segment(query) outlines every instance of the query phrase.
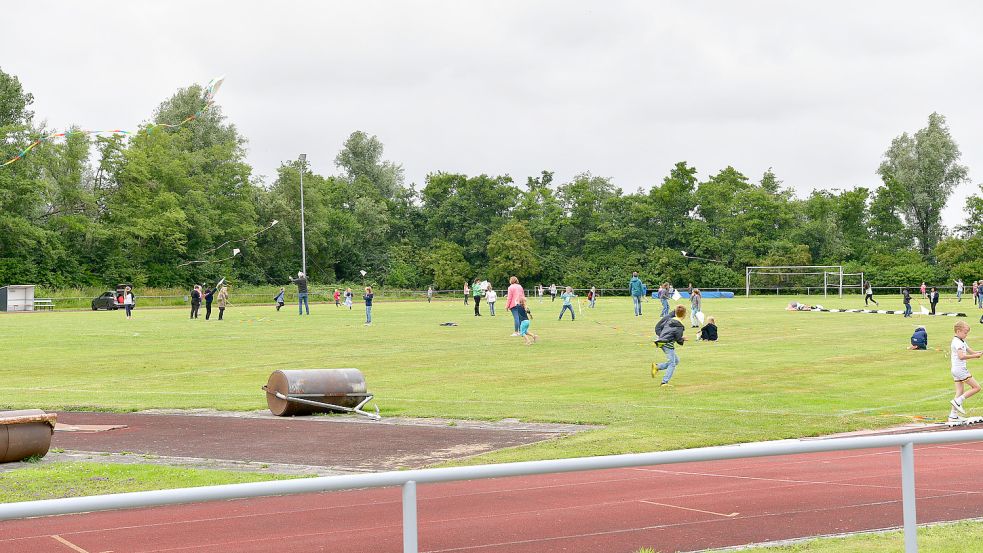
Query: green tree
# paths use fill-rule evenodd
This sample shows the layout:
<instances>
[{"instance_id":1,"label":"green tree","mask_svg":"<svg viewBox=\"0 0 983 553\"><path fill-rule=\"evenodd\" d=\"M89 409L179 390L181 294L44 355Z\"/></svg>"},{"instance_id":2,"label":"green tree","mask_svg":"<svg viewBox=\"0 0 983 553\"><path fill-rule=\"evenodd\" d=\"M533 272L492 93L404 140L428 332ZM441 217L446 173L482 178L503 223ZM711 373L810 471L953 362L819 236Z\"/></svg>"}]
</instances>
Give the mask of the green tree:
<instances>
[{"instance_id":1,"label":"green tree","mask_svg":"<svg viewBox=\"0 0 983 553\"><path fill-rule=\"evenodd\" d=\"M381 198L391 200L397 197L403 187L404 177L404 171L401 165L388 161L383 160L384 147L381 141L375 136L371 136L361 131L355 131L349 137L335 159L336 166L344 171L345 178L352 183L363 182Z\"/></svg>"},{"instance_id":2,"label":"green tree","mask_svg":"<svg viewBox=\"0 0 983 553\"><path fill-rule=\"evenodd\" d=\"M462 289L465 281L469 279L471 269L464 257L463 249L460 245L444 240L435 240L431 245L426 257L428 266L433 276L433 282L441 289L447 290Z\"/></svg>"},{"instance_id":3,"label":"green tree","mask_svg":"<svg viewBox=\"0 0 983 553\"><path fill-rule=\"evenodd\" d=\"M503 226L491 235L487 245L489 263L488 270L489 277L499 281L514 275L521 279L538 274L540 268L535 250L535 246L532 236L527 228L521 221L511 221Z\"/></svg>"},{"instance_id":4,"label":"green tree","mask_svg":"<svg viewBox=\"0 0 983 553\"><path fill-rule=\"evenodd\" d=\"M878 170L885 184L897 199L907 225L911 229L923 256L928 256L942 235L941 213L954 187L965 180L968 172L967 168L959 164L960 151L950 133L943 116L933 112L929 117L928 125L914 134L903 133L892 141Z\"/></svg>"}]
</instances>

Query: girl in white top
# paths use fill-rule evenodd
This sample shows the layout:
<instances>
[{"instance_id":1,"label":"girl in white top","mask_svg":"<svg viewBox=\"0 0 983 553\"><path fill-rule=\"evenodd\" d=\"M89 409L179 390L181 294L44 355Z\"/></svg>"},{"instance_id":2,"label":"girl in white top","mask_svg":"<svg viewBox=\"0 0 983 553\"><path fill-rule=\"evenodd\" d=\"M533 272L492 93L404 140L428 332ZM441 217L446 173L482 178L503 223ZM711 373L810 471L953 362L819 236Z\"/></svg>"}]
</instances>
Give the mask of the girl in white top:
<instances>
[{"instance_id":1,"label":"girl in white top","mask_svg":"<svg viewBox=\"0 0 983 553\"><path fill-rule=\"evenodd\" d=\"M489 285L486 292L486 300L491 316L495 316L495 303L497 300L497 294L493 288Z\"/></svg>"},{"instance_id":2,"label":"girl in white top","mask_svg":"<svg viewBox=\"0 0 983 553\"><path fill-rule=\"evenodd\" d=\"M971 350L965 340L971 328L965 321L958 321L954 327L955 335L951 343L951 371L956 391L956 397L951 400L952 409L949 416L950 419L959 419L957 411L961 414L966 414L963 404L964 400L974 395L980 391L980 386L968 370L966 362L969 359L979 359L983 353ZM965 391L965 384L970 386L970 390Z\"/></svg>"},{"instance_id":3,"label":"girl in white top","mask_svg":"<svg viewBox=\"0 0 983 553\"><path fill-rule=\"evenodd\" d=\"M123 302L126 314L126 319L130 319L133 317L131 315L134 304L134 298L130 287L126 287L124 293L124 300Z\"/></svg>"}]
</instances>

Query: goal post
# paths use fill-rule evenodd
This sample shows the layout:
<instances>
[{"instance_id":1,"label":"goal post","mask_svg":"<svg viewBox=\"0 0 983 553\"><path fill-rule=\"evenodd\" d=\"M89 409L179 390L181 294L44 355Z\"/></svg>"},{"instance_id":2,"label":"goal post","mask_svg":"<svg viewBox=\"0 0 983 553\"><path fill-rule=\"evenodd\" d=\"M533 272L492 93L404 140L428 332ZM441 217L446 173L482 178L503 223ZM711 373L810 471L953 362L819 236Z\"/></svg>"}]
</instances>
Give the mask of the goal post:
<instances>
[{"instance_id":1,"label":"goal post","mask_svg":"<svg viewBox=\"0 0 983 553\"><path fill-rule=\"evenodd\" d=\"M746 297L750 296L752 275L767 275L786 279L790 277L802 277L807 276L816 278L816 285L818 289L820 275L821 277L825 295L828 286L832 285L837 288L839 296L843 297L844 277L857 275L852 273L843 273L843 265L815 266L746 266Z\"/></svg>"}]
</instances>

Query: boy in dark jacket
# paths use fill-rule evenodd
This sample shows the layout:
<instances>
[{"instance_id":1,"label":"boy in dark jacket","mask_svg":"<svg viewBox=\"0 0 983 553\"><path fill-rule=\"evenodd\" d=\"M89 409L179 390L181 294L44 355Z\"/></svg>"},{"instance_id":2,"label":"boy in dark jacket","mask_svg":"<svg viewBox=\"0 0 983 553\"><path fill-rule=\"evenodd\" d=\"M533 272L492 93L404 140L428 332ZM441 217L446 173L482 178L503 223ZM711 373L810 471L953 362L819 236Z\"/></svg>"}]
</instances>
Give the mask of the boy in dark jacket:
<instances>
[{"instance_id":1,"label":"boy in dark jacket","mask_svg":"<svg viewBox=\"0 0 983 553\"><path fill-rule=\"evenodd\" d=\"M706 325L702 327L701 332L700 338L697 340L710 341L717 341L718 337L718 330L715 321L714 317L708 317Z\"/></svg>"},{"instance_id":2,"label":"boy in dark jacket","mask_svg":"<svg viewBox=\"0 0 983 553\"><path fill-rule=\"evenodd\" d=\"M910 340L911 344L907 349L914 350L926 350L928 343L927 332L924 326L918 326L914 332Z\"/></svg>"},{"instance_id":3,"label":"boy in dark jacket","mask_svg":"<svg viewBox=\"0 0 983 553\"><path fill-rule=\"evenodd\" d=\"M911 298L910 293L908 289L904 288L902 292L903 296L904 312L904 317L907 318L912 317Z\"/></svg>"},{"instance_id":4,"label":"boy in dark jacket","mask_svg":"<svg viewBox=\"0 0 983 553\"><path fill-rule=\"evenodd\" d=\"M672 387L669 383L679 362L679 358L675 351L676 344L681 345L686 341L684 335L685 327L682 321L686 314L686 308L681 305L676 307L675 311L658 322L655 329L656 336L655 344L663 350L667 358L666 362L657 364L653 362L651 368L651 376L656 379L658 371L666 371L662 380L661 387Z\"/></svg>"}]
</instances>

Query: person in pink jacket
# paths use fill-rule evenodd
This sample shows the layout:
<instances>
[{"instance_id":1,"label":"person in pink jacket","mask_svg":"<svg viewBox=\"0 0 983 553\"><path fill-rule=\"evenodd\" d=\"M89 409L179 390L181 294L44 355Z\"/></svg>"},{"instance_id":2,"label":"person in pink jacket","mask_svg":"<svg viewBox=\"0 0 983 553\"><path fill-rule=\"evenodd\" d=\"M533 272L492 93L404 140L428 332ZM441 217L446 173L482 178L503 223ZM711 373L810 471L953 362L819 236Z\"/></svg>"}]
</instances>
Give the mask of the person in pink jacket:
<instances>
[{"instance_id":1,"label":"person in pink jacket","mask_svg":"<svg viewBox=\"0 0 983 553\"><path fill-rule=\"evenodd\" d=\"M519 306L525 299L524 291L516 276L511 276L509 280L510 284L507 290L507 300L506 307L513 314L514 322L514 331L510 336L519 336L520 322Z\"/></svg>"}]
</instances>

